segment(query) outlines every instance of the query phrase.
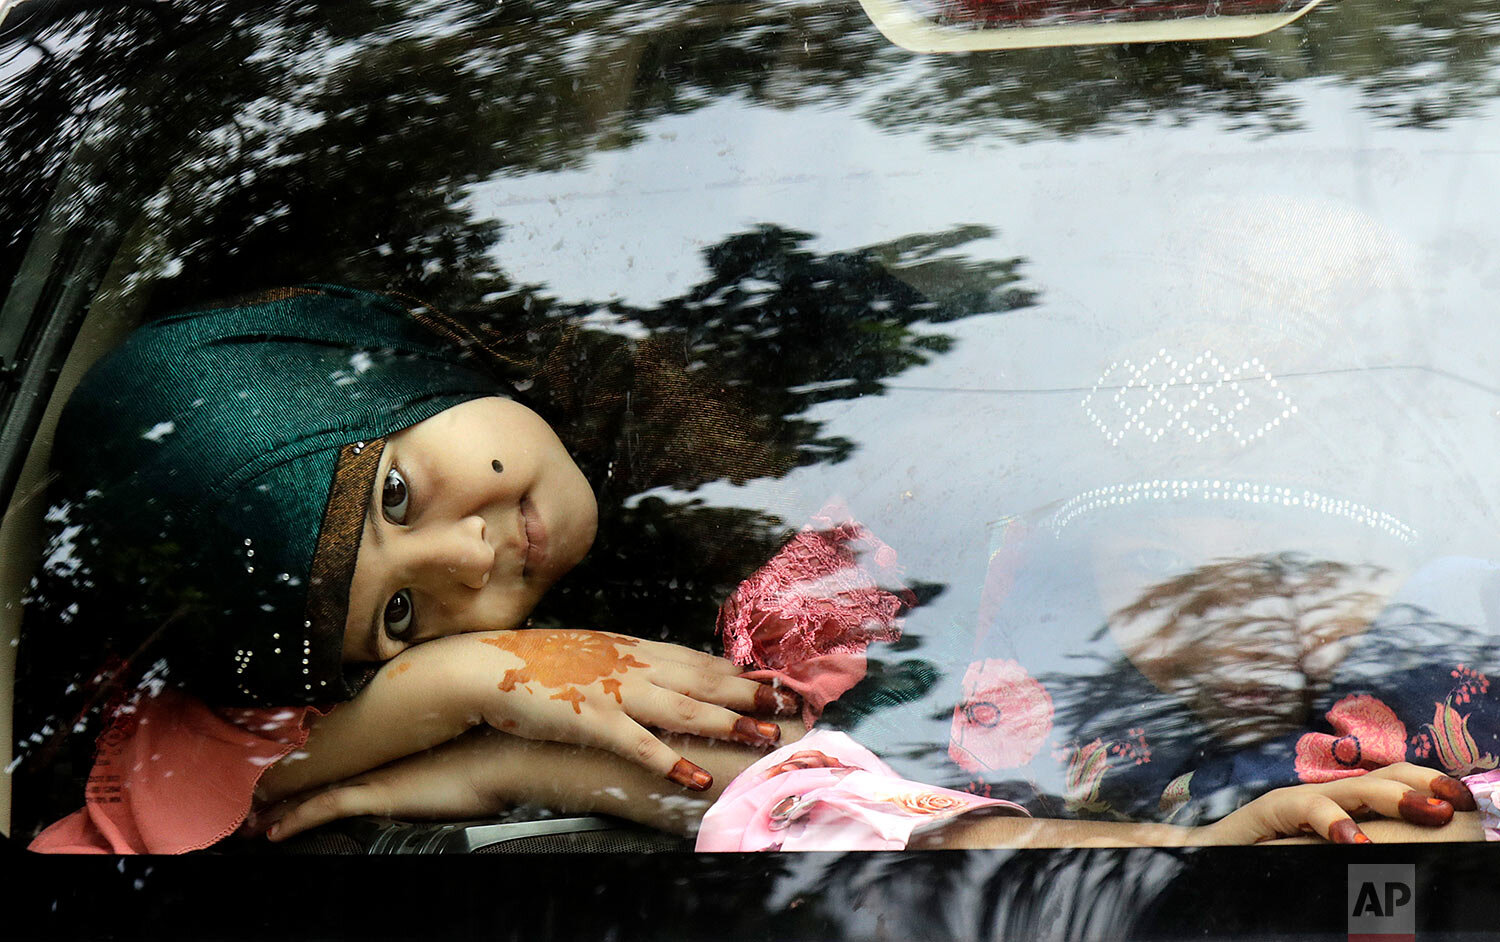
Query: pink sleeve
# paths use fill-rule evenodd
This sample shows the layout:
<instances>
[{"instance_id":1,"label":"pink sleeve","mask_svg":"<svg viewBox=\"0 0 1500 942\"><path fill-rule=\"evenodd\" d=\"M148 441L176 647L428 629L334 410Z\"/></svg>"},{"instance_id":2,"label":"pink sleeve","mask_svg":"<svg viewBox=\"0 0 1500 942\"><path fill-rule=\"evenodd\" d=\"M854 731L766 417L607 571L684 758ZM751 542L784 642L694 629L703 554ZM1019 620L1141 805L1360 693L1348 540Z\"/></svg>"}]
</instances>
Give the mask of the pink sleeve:
<instances>
[{"instance_id":1,"label":"pink sleeve","mask_svg":"<svg viewBox=\"0 0 1500 942\"><path fill-rule=\"evenodd\" d=\"M209 847L236 831L251 810L254 788L267 767L301 746L308 736L307 722L319 712L309 707L259 708L214 710L183 692L168 689L155 696L144 696L130 713L124 712L101 738L86 788L84 808L46 828L28 847L33 851L48 853L140 853L177 854Z\"/></svg>"}]
</instances>

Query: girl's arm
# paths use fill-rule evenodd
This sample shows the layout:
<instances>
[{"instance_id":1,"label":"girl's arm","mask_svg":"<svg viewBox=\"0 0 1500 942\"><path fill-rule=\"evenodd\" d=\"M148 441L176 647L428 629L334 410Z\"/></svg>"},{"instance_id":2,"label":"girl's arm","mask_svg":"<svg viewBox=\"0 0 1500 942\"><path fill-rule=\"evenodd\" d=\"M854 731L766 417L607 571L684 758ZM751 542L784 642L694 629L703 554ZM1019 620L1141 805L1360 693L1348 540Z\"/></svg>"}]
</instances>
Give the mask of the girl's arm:
<instances>
[{"instance_id":1,"label":"girl's arm","mask_svg":"<svg viewBox=\"0 0 1500 942\"><path fill-rule=\"evenodd\" d=\"M683 736L667 737L674 747L713 775L714 783L700 795L684 794L637 765L605 751L551 742L529 741L482 727L440 747L305 796L297 796L255 817L254 827L276 822L268 836L277 841L333 820L367 814L436 820L459 820L497 813L521 804L537 804L559 813L605 813L678 834L694 834L702 815L733 777L763 755L763 751L730 743ZM789 743L802 736L802 723L782 721L779 725Z\"/></svg>"},{"instance_id":2,"label":"girl's arm","mask_svg":"<svg viewBox=\"0 0 1500 942\"><path fill-rule=\"evenodd\" d=\"M1323 844L1328 840L1317 834L1293 838L1269 838L1232 841L1217 839L1210 830L1159 824L1058 820L969 815L940 830L915 835L910 849L948 849L1186 846L1237 844ZM1485 840L1477 812L1459 812L1445 825L1419 825L1401 820L1377 819L1362 822L1359 827L1376 843L1456 842Z\"/></svg>"},{"instance_id":3,"label":"girl's arm","mask_svg":"<svg viewBox=\"0 0 1500 942\"><path fill-rule=\"evenodd\" d=\"M363 814L447 820L481 817L529 802L563 813L607 813L670 832L691 835L722 788L763 753L734 744L672 737L681 752L714 774L716 784L700 797L662 789L659 779L609 753L554 743L529 742L482 729L452 743L284 805L261 819L277 821L269 836L276 841L330 821ZM945 848L1174 846L1257 843L1306 832L1318 838L1357 843L1364 833L1349 812L1372 811L1396 820L1369 820L1363 825L1382 842L1484 839L1476 813L1454 813L1453 803L1472 808L1454 789L1453 780L1427 769L1403 764L1339 782L1278 788L1214 824L1202 827L969 815L913 838L913 849ZM800 724L782 724L787 742L801 736ZM1454 803L1434 799L1434 792L1454 798Z\"/></svg>"},{"instance_id":4,"label":"girl's arm","mask_svg":"<svg viewBox=\"0 0 1500 942\"><path fill-rule=\"evenodd\" d=\"M304 747L269 768L256 789L257 802L266 803L359 774L449 741L481 723L524 738L588 745L612 753L642 768L658 785L663 777L696 791L712 785L712 775L664 744L647 727L763 745L776 742L780 728L741 716L735 710L766 713L796 709L795 699L737 675L740 670L728 661L674 645L591 631L519 630L456 635L415 646L388 662L359 695L314 722Z\"/></svg>"},{"instance_id":5,"label":"girl's arm","mask_svg":"<svg viewBox=\"0 0 1500 942\"><path fill-rule=\"evenodd\" d=\"M1481 841L1485 839L1473 796L1461 781L1424 767L1401 763L1328 783L1288 786L1266 793L1213 824L1195 828L1151 823L1114 823L969 816L951 827L926 836L921 846L928 848L1111 846L1199 846L1332 841L1338 843ZM1370 818L1357 824L1351 814Z\"/></svg>"}]
</instances>

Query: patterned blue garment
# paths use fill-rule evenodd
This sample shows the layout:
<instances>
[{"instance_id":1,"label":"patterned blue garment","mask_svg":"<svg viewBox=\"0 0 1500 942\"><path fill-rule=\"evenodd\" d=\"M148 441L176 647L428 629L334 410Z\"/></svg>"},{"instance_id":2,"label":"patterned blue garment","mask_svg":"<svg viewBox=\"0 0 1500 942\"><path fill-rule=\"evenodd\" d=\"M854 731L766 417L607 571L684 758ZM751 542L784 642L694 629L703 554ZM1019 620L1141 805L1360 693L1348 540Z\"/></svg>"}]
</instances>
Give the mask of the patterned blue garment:
<instances>
[{"instance_id":1,"label":"patterned blue garment","mask_svg":"<svg viewBox=\"0 0 1500 942\"><path fill-rule=\"evenodd\" d=\"M1037 816L1200 823L1215 820L1274 787L1341 778L1404 760L1461 776L1500 765L1500 698L1490 696L1490 674L1500 669L1500 566L1478 559L1443 557L1420 568L1391 596L1376 590L1380 569L1287 553L1215 560L1153 583L1130 605L1106 615L1090 580L1048 550L1047 541L1009 533L994 548L974 630L923 627L920 608L909 621L919 659L901 660L873 645L871 676L825 714L825 723L848 730L910 778L1022 802ZM1144 669L1122 649L1119 628L1136 620L1151 627Z\"/></svg>"},{"instance_id":2,"label":"patterned blue garment","mask_svg":"<svg viewBox=\"0 0 1500 942\"><path fill-rule=\"evenodd\" d=\"M1413 576L1367 630L1353 639L1349 653L1338 662L1327 688L1315 701L1307 728L1251 747L1208 749L1188 773L1185 792L1193 805L1213 807L1231 794L1236 804L1278 785L1332 780L1404 760L1461 776L1500 766L1500 698L1490 695L1490 674L1500 668L1500 567L1485 560L1450 557L1434 561Z\"/></svg>"}]
</instances>

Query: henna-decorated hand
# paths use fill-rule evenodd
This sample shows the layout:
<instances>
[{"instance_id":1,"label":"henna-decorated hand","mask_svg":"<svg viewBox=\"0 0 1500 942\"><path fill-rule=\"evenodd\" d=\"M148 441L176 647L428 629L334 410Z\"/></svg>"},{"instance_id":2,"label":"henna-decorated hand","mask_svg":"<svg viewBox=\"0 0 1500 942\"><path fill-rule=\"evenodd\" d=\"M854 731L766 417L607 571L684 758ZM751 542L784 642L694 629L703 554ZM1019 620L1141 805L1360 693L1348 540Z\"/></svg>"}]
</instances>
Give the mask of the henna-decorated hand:
<instances>
[{"instance_id":1,"label":"henna-decorated hand","mask_svg":"<svg viewBox=\"0 0 1500 942\"><path fill-rule=\"evenodd\" d=\"M1252 844L1283 837L1314 834L1337 843L1371 843L1355 821L1355 817L1399 818L1423 827L1438 827L1449 823L1455 812L1475 810L1474 797L1460 780L1414 764L1399 763L1356 776L1325 783L1292 786L1274 790L1252 801L1216 823L1196 829L1191 843L1224 844Z\"/></svg>"},{"instance_id":2,"label":"henna-decorated hand","mask_svg":"<svg viewBox=\"0 0 1500 942\"><path fill-rule=\"evenodd\" d=\"M767 747L779 741L780 727L734 712L793 713L801 707L794 695L738 676L740 669L727 660L675 645L598 631L530 629L463 634L415 646L389 663L383 672L399 683L406 664L417 658L441 657L459 666L460 699L471 712L467 720L526 738L590 746L612 752L688 788L703 791L713 782L710 774L664 745L647 727Z\"/></svg>"}]
</instances>

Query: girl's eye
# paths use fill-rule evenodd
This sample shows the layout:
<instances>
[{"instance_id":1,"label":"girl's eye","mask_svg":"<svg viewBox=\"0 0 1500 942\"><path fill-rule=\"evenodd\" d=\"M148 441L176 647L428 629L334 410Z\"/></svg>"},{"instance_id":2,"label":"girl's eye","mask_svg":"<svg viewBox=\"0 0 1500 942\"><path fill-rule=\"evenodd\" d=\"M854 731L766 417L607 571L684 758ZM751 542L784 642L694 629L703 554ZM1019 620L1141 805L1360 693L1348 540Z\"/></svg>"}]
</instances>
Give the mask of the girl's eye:
<instances>
[{"instance_id":1,"label":"girl's eye","mask_svg":"<svg viewBox=\"0 0 1500 942\"><path fill-rule=\"evenodd\" d=\"M404 589L391 596L385 608L383 619L385 633L394 640L405 641L410 637L414 620L414 609L409 590Z\"/></svg>"},{"instance_id":2,"label":"girl's eye","mask_svg":"<svg viewBox=\"0 0 1500 942\"><path fill-rule=\"evenodd\" d=\"M410 498L408 486L400 472L393 468L388 471L382 487L381 503L384 515L390 522L400 525L405 523Z\"/></svg>"}]
</instances>

